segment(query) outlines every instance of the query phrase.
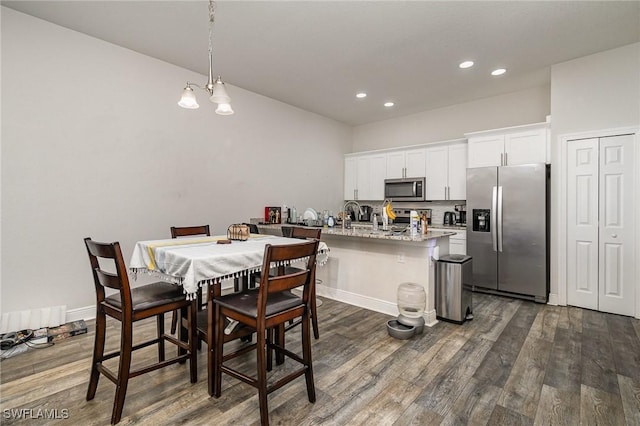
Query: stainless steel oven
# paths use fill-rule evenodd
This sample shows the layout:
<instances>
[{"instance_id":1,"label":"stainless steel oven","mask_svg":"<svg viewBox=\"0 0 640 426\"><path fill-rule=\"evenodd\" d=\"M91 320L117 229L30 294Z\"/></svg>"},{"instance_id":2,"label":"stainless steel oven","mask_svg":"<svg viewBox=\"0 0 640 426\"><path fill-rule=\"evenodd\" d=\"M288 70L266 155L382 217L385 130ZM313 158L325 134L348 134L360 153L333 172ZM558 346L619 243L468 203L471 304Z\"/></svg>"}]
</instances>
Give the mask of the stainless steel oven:
<instances>
[{"instance_id":1,"label":"stainless steel oven","mask_svg":"<svg viewBox=\"0 0 640 426\"><path fill-rule=\"evenodd\" d=\"M413 201L425 201L425 177L421 178L385 179L385 189L384 194L386 198L396 202Z\"/></svg>"}]
</instances>

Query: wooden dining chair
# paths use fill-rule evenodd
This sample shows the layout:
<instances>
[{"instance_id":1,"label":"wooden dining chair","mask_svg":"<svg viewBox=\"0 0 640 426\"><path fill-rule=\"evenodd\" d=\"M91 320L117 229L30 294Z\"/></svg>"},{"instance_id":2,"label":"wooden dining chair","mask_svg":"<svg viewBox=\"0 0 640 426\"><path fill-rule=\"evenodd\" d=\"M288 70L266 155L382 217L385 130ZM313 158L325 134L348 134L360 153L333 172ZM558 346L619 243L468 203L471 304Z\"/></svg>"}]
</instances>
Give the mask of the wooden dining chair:
<instances>
[{"instance_id":1,"label":"wooden dining chair","mask_svg":"<svg viewBox=\"0 0 640 426\"><path fill-rule=\"evenodd\" d=\"M315 239L320 240L321 236L321 228L314 228L294 227L291 231L291 238L308 239ZM316 287L314 284L313 288L313 292L310 296L309 303L310 303L312 327L315 339L319 339L319 331L317 317L317 308ZM290 323L284 330L287 331L301 323L300 319L297 320ZM288 266L284 268L286 274L294 273L297 268L293 266ZM314 267L312 278L315 282L316 275L316 271Z\"/></svg>"},{"instance_id":2,"label":"wooden dining chair","mask_svg":"<svg viewBox=\"0 0 640 426\"><path fill-rule=\"evenodd\" d=\"M266 245L263 260L262 270L267 272L274 263L290 263L295 260L306 261L306 266L291 274L278 275L262 274L259 290L222 296L214 300L216 307L214 395L218 399L221 395L221 385L222 373L227 374L258 389L261 425L269 425L267 395L300 376L305 375L308 399L312 403L316 400L312 363L310 330L309 299L315 285L312 272L315 266L319 240L310 240L291 245ZM272 342L267 334L272 332L274 328L282 327L288 320L302 317L302 357ZM224 322L225 318L237 321L256 331L256 343L236 350L224 355L224 339L232 337L224 334ZM268 386L267 381L267 372L271 364L270 355L273 350L299 363L303 366ZM253 349L257 350L257 377L251 377L229 366L227 362ZM301 297L292 294L290 290L299 287L303 288Z\"/></svg>"},{"instance_id":3,"label":"wooden dining chair","mask_svg":"<svg viewBox=\"0 0 640 426\"><path fill-rule=\"evenodd\" d=\"M194 384L197 380L196 343L196 302L187 300L180 286L165 282L157 282L139 287L131 288L119 243L100 243L84 238L93 275L96 294L96 330L89 385L86 397L87 401L94 399L101 373L116 385L116 390L111 419L112 424L118 423L121 418L129 379L188 359L190 366L190 381ZM133 322L156 316L158 337L133 345ZM106 315L121 322L120 350L105 355ZM158 348L158 362L133 371L131 371L132 352L155 344ZM180 310L187 319L187 328L181 327L181 340L164 333L164 313ZM170 359L165 359L165 340L178 346L178 355ZM102 362L119 356L118 372L112 371ZM119 291L106 298L105 287Z\"/></svg>"},{"instance_id":4,"label":"wooden dining chair","mask_svg":"<svg viewBox=\"0 0 640 426\"><path fill-rule=\"evenodd\" d=\"M291 238L306 239L315 239L320 240L322 228L309 228L294 226L284 227L283 225L282 230L283 236ZM316 286L314 285L312 294L309 299L311 314L311 319L314 338L319 340L319 329L317 317L317 305ZM287 331L301 324L301 319L291 320L286 327L276 330L275 337L278 341L280 345L284 346L285 339L283 334ZM281 266L270 269L270 274L275 275L290 274L296 272L298 268L291 266ZM262 274L257 272L253 282L259 282ZM316 272L314 267L312 279L315 281ZM278 364L283 361L283 357L278 357Z\"/></svg>"},{"instance_id":5,"label":"wooden dining chair","mask_svg":"<svg viewBox=\"0 0 640 426\"><path fill-rule=\"evenodd\" d=\"M179 237L196 236L210 236L210 225L201 225L199 226L195 226L179 227L171 226L170 230L171 232L171 237L174 239ZM176 333L177 323L178 322L179 312L174 312L172 317L171 326L171 333L174 334ZM197 296L197 305L199 310L201 310L203 306L202 292L203 291L199 290ZM199 341L198 343L198 349L200 346Z\"/></svg>"}]
</instances>

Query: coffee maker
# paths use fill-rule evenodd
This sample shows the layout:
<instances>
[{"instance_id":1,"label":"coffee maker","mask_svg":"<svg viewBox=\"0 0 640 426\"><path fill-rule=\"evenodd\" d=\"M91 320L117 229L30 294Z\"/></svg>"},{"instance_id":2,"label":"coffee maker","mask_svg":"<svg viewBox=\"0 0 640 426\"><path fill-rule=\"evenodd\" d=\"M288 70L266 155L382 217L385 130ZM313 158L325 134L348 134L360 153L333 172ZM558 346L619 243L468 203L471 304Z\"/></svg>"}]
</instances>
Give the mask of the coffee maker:
<instances>
[{"instance_id":1,"label":"coffee maker","mask_svg":"<svg viewBox=\"0 0 640 426\"><path fill-rule=\"evenodd\" d=\"M466 225L466 205L456 205L455 204L454 209L457 213L458 218L457 220L457 224L464 225Z\"/></svg>"},{"instance_id":2,"label":"coffee maker","mask_svg":"<svg viewBox=\"0 0 640 426\"><path fill-rule=\"evenodd\" d=\"M364 205L362 207L361 205L362 214L360 218L360 220L364 222L368 222L371 220L371 216L374 209L370 206Z\"/></svg>"}]
</instances>

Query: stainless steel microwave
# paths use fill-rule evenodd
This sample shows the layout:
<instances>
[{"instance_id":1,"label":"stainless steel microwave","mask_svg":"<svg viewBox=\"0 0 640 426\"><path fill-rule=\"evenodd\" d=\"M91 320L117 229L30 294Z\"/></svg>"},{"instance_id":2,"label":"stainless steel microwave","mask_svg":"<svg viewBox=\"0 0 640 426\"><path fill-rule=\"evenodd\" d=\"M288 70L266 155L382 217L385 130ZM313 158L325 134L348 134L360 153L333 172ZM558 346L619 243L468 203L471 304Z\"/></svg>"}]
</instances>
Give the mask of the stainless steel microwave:
<instances>
[{"instance_id":1,"label":"stainless steel microwave","mask_svg":"<svg viewBox=\"0 0 640 426\"><path fill-rule=\"evenodd\" d=\"M425 201L425 177L421 178L412 178L390 179L385 179L385 185L384 194L386 198L399 202L406 201Z\"/></svg>"}]
</instances>

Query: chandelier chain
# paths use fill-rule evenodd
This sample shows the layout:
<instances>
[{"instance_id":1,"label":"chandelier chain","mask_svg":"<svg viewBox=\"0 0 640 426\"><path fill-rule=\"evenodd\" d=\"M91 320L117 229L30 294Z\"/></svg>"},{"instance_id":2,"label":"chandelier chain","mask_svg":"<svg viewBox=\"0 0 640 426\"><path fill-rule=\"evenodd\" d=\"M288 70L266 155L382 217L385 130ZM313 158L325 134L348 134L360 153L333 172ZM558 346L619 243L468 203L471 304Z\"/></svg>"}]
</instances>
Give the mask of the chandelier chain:
<instances>
[{"instance_id":1,"label":"chandelier chain","mask_svg":"<svg viewBox=\"0 0 640 426\"><path fill-rule=\"evenodd\" d=\"M215 17L215 1L211 0L209 2L209 43L208 50L209 54L212 54L213 34L213 28Z\"/></svg>"}]
</instances>

